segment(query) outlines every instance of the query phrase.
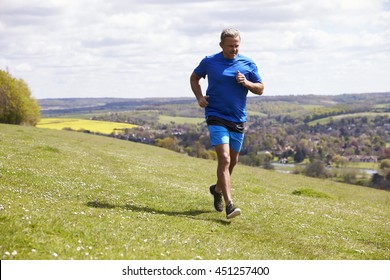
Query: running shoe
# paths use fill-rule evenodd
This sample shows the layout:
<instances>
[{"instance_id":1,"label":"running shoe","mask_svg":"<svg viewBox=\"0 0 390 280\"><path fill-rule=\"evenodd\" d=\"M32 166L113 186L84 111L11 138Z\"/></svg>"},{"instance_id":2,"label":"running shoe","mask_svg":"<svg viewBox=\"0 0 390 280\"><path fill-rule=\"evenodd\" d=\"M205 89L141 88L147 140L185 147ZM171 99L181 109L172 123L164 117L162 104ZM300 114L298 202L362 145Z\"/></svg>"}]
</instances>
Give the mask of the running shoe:
<instances>
[{"instance_id":1,"label":"running shoe","mask_svg":"<svg viewBox=\"0 0 390 280\"><path fill-rule=\"evenodd\" d=\"M232 201L230 201L226 207L226 217L227 219L231 219L240 215L241 214L241 210L240 209L235 207Z\"/></svg>"},{"instance_id":2,"label":"running shoe","mask_svg":"<svg viewBox=\"0 0 390 280\"><path fill-rule=\"evenodd\" d=\"M214 207L216 211L221 212L223 211L223 198L222 193L219 193L215 191L216 185L211 185L210 188L210 193L213 195L214 199Z\"/></svg>"}]
</instances>

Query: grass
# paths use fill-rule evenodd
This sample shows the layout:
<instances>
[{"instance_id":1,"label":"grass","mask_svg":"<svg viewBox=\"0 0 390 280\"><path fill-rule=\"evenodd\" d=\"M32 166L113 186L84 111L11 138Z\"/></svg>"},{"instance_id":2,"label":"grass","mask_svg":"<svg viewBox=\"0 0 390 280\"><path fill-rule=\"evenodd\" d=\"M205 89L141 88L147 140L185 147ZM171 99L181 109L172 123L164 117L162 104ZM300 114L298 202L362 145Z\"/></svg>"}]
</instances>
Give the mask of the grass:
<instances>
[{"instance_id":1,"label":"grass","mask_svg":"<svg viewBox=\"0 0 390 280\"><path fill-rule=\"evenodd\" d=\"M136 126L136 125L121 123L110 122L91 120L82 119L74 118L44 118L38 123L37 127L39 128L58 129L56 130L70 129L78 131L79 130L87 130L96 133L109 134L114 133L119 130L122 130L126 128L132 128Z\"/></svg>"},{"instance_id":2,"label":"grass","mask_svg":"<svg viewBox=\"0 0 390 280\"><path fill-rule=\"evenodd\" d=\"M267 117L267 114L252 110L249 110L247 111L248 115L252 116Z\"/></svg>"},{"instance_id":3,"label":"grass","mask_svg":"<svg viewBox=\"0 0 390 280\"><path fill-rule=\"evenodd\" d=\"M345 118L367 117L372 118L378 116L390 116L390 113L386 113L380 112L381 113L369 112L362 112L364 113L359 113L345 114L329 117L324 118L315 120L307 123L310 126L314 126L318 124L322 124L323 125L328 123L332 120L339 120Z\"/></svg>"},{"instance_id":4,"label":"grass","mask_svg":"<svg viewBox=\"0 0 390 280\"><path fill-rule=\"evenodd\" d=\"M347 162L347 163L343 165L343 167L359 169L370 169L375 170L379 168L380 164L378 161L377 163L371 162Z\"/></svg>"},{"instance_id":5,"label":"grass","mask_svg":"<svg viewBox=\"0 0 390 280\"><path fill-rule=\"evenodd\" d=\"M321 198L330 198L330 196L324 193L313 190L314 189L300 188L302 189L294 190L292 193L292 194L300 196L312 197Z\"/></svg>"},{"instance_id":6,"label":"grass","mask_svg":"<svg viewBox=\"0 0 390 280\"><path fill-rule=\"evenodd\" d=\"M164 124L174 123L179 124L187 124L185 123L192 124L198 124L204 122L204 118L183 117L178 117L163 115L159 115L159 119L158 122Z\"/></svg>"},{"instance_id":7,"label":"grass","mask_svg":"<svg viewBox=\"0 0 390 280\"><path fill-rule=\"evenodd\" d=\"M295 175L286 174L238 165L232 180L234 199L244 214L230 222L224 215L213 210L212 199L208 192L208 186L215 181L215 161L192 158L160 148L89 134L0 124L0 256L2 260L13 259L175 259L381 259L390 259L390 193L383 191Z\"/></svg>"}]
</instances>

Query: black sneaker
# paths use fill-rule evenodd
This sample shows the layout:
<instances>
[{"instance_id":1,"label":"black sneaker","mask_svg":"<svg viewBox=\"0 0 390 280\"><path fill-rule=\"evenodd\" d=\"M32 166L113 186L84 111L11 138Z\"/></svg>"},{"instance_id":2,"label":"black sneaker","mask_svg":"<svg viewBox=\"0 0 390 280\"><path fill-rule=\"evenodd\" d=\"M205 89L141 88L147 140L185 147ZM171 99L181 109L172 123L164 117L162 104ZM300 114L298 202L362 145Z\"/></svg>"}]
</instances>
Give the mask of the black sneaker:
<instances>
[{"instance_id":1,"label":"black sneaker","mask_svg":"<svg viewBox=\"0 0 390 280\"><path fill-rule=\"evenodd\" d=\"M240 215L241 214L241 210L240 209L235 207L231 201L230 201L226 207L226 215L227 219L231 219L235 217Z\"/></svg>"},{"instance_id":2,"label":"black sneaker","mask_svg":"<svg viewBox=\"0 0 390 280\"><path fill-rule=\"evenodd\" d=\"M215 191L216 185L211 185L210 188L210 193L213 195L214 199L214 207L216 211L221 212L223 211L223 200L222 193L218 193Z\"/></svg>"}]
</instances>

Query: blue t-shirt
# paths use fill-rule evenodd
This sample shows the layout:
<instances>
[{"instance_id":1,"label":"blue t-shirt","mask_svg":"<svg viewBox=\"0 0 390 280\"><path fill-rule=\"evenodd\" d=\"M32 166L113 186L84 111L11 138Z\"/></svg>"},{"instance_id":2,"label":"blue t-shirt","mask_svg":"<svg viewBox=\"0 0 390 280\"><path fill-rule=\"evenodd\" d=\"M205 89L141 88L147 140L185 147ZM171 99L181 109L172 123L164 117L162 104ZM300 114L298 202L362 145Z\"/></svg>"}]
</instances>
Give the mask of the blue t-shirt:
<instances>
[{"instance_id":1,"label":"blue t-shirt","mask_svg":"<svg viewBox=\"0 0 390 280\"><path fill-rule=\"evenodd\" d=\"M205 116L216 116L232 122L246 122L247 118L246 113L246 100L248 89L236 82L236 75L238 70L245 75L246 79L255 83L262 81L255 63L249 58L239 54L233 59L227 59L223 57L222 52L210 56L206 56L200 63L199 66L195 68L194 72L199 76L203 78L208 77L208 87L206 91L208 98L209 105L205 109Z\"/></svg>"}]
</instances>

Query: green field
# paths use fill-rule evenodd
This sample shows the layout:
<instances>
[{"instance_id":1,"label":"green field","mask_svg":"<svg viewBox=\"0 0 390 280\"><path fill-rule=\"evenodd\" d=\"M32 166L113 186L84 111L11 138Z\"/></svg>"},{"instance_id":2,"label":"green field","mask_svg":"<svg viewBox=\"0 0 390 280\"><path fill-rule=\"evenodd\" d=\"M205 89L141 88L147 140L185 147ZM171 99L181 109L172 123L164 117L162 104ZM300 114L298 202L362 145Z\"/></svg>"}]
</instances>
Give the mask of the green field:
<instances>
[{"instance_id":1,"label":"green field","mask_svg":"<svg viewBox=\"0 0 390 280\"><path fill-rule=\"evenodd\" d=\"M332 120L339 120L343 118L350 118L365 117L372 118L378 116L382 116L386 115L390 117L390 113L382 113L368 112L364 112L362 113L344 114L320 119L309 122L308 121L308 125L313 126L317 124L326 124L330 122Z\"/></svg>"},{"instance_id":2,"label":"green field","mask_svg":"<svg viewBox=\"0 0 390 280\"><path fill-rule=\"evenodd\" d=\"M267 116L267 114L259 112L253 111L248 111L247 114L248 112L248 116L252 116L265 117Z\"/></svg>"},{"instance_id":3,"label":"green field","mask_svg":"<svg viewBox=\"0 0 390 280\"><path fill-rule=\"evenodd\" d=\"M42 120L38 123L37 128L44 128L60 130L69 129L77 131L82 130L87 130L96 133L109 134L124 130L126 128L132 128L136 126L136 125L121 123L110 122L90 120L73 118L42 118Z\"/></svg>"},{"instance_id":4,"label":"green field","mask_svg":"<svg viewBox=\"0 0 390 280\"><path fill-rule=\"evenodd\" d=\"M233 196L243 215L231 221L226 220L224 213L214 212L208 186L215 182L215 161L194 158L157 147L72 131L53 130L0 124L0 255L2 260L17 259L104 259L168 259L172 260L181 259L241 259L245 260L268 259L390 259L390 192L343 184L329 181L238 165L233 176Z\"/></svg>"},{"instance_id":5,"label":"green field","mask_svg":"<svg viewBox=\"0 0 390 280\"><path fill-rule=\"evenodd\" d=\"M184 123L193 124L198 124L203 122L206 120L203 118L199 118L183 117L179 117L163 115L159 115L159 123L166 124L172 123L181 124L186 124Z\"/></svg>"}]
</instances>

